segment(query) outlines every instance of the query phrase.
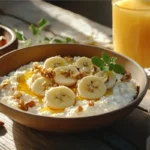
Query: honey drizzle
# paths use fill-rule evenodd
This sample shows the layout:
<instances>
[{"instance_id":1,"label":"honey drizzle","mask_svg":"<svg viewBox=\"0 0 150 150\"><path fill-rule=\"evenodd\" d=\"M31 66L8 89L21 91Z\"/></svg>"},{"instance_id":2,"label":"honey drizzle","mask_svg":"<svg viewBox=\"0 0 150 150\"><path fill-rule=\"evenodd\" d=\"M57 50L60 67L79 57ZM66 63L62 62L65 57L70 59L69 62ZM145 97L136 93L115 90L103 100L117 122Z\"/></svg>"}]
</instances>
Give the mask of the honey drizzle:
<instances>
[{"instance_id":1,"label":"honey drizzle","mask_svg":"<svg viewBox=\"0 0 150 150\"><path fill-rule=\"evenodd\" d=\"M42 104L43 101L43 96L38 95L33 92L32 91L28 86L27 83L26 83L29 78L32 77L33 73L32 71L27 71L27 72L19 77L18 78L17 80L18 82L17 90L20 91L24 92L29 95L31 96L35 96ZM40 111L42 112L47 111L48 111L52 113L60 113L64 111L64 109L53 109L49 107L43 107L43 109L42 107ZM112 89L107 89L107 90L104 96L108 96L112 94ZM76 104L76 101L81 100L82 100L86 99L78 95L76 98L74 105ZM75 94L77 95L77 88L76 86L74 87L70 87ZM97 101L96 99L95 101Z\"/></svg>"},{"instance_id":2,"label":"honey drizzle","mask_svg":"<svg viewBox=\"0 0 150 150\"><path fill-rule=\"evenodd\" d=\"M26 73L22 75L17 78L18 83L17 90L20 91L21 91L31 96L35 96L41 103L43 99L43 96L38 95L33 92L32 91L28 86L26 82L27 82L27 81L33 74L33 72L31 71L27 71Z\"/></svg>"}]
</instances>

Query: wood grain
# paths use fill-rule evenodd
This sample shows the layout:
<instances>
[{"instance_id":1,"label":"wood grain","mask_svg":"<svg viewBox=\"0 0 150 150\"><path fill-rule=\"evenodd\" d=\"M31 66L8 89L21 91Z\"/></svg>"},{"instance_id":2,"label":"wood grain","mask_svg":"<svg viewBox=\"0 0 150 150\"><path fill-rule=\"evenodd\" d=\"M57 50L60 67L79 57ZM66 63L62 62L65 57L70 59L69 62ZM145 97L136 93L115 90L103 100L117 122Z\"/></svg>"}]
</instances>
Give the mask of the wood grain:
<instances>
[{"instance_id":1,"label":"wood grain","mask_svg":"<svg viewBox=\"0 0 150 150\"><path fill-rule=\"evenodd\" d=\"M145 148L146 140L148 132L148 117L147 113L141 110L137 109L127 117L111 126L107 128L100 129L95 131L91 131L82 133L67 134L60 134L48 133L31 129L14 122L6 116L0 113L0 120L5 121L5 127L0 128L0 150L62 150L77 150L75 149L84 150L93 150L91 149L100 150L136 150L135 146L140 150L144 150ZM34 37L28 29L29 24L34 23L38 21L42 18L45 18L49 20L51 24L42 34L52 37L53 35L64 36L69 36L74 38L78 41L82 41L84 43L92 44L94 43L99 46L110 42L111 29L103 26L88 19L84 17L53 5L39 0L27 1L22 1L7 0L3 1L0 1L0 23L8 26L12 28L16 28L23 31L27 37L29 37L34 40ZM149 95L141 102L141 107L145 109L149 108L148 103Z\"/></svg>"},{"instance_id":2,"label":"wood grain","mask_svg":"<svg viewBox=\"0 0 150 150\"><path fill-rule=\"evenodd\" d=\"M0 150L25 150L29 149L34 150L39 150L43 149L45 150L49 149L53 150L72 149L72 150L81 149L89 150L94 148L99 149L106 150L110 150L113 148L117 148L123 150L128 147L128 150L133 150L135 149L134 145L141 150L144 150L145 146L145 142L148 134L147 135L148 125L148 121L146 121L148 115L142 111L138 109L137 108L134 112L124 119L118 122L112 126L93 131L77 133L70 133L62 134L48 133L40 131L35 130L21 125L15 122L14 122L4 115L0 113L0 120L3 120L5 123L5 128L0 128ZM140 136L137 137L137 132ZM123 144L126 147L122 147ZM132 143L134 144L129 144Z\"/></svg>"},{"instance_id":3,"label":"wood grain","mask_svg":"<svg viewBox=\"0 0 150 150\"><path fill-rule=\"evenodd\" d=\"M15 1L6 0L4 1L0 1L0 10L1 14L6 16L6 15L12 18L14 15L14 18L21 21L25 24L29 23L33 23L33 24L40 20L41 18L45 18L50 21L50 25L48 29L51 33L62 36L67 36L75 38L78 41L82 41L83 43L87 43L91 44L94 43L98 45L102 45L110 42L111 29L92 21L80 15L73 13L72 12L47 3L40 0L19 1L21 2Z\"/></svg>"}]
</instances>

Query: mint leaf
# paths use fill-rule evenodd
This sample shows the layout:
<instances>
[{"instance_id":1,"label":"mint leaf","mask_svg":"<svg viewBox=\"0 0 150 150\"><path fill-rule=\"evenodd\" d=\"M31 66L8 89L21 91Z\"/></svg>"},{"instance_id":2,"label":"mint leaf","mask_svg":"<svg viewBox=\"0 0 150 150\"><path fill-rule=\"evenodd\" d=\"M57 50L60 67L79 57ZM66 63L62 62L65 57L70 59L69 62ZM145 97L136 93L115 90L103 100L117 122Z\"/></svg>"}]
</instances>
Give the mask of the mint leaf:
<instances>
[{"instance_id":1,"label":"mint leaf","mask_svg":"<svg viewBox=\"0 0 150 150\"><path fill-rule=\"evenodd\" d=\"M105 63L109 64L111 59L110 58L107 54L103 52L102 55L102 59L103 59Z\"/></svg>"},{"instance_id":2,"label":"mint leaf","mask_svg":"<svg viewBox=\"0 0 150 150\"><path fill-rule=\"evenodd\" d=\"M45 36L44 41L50 41L50 40L47 36L46 38Z\"/></svg>"},{"instance_id":3,"label":"mint leaf","mask_svg":"<svg viewBox=\"0 0 150 150\"><path fill-rule=\"evenodd\" d=\"M111 57L111 63L115 63L117 59L116 57Z\"/></svg>"},{"instance_id":4,"label":"mint leaf","mask_svg":"<svg viewBox=\"0 0 150 150\"><path fill-rule=\"evenodd\" d=\"M101 57L93 56L91 60L93 64L100 68L102 71L110 71L108 70L113 71L117 73L122 73L124 72L124 68L119 64L116 64L116 62L117 58L115 57L110 57L106 54L104 53L103 52Z\"/></svg>"},{"instance_id":5,"label":"mint leaf","mask_svg":"<svg viewBox=\"0 0 150 150\"><path fill-rule=\"evenodd\" d=\"M124 71L124 69L121 65L117 64L113 64L113 71L117 73L123 73Z\"/></svg>"},{"instance_id":6,"label":"mint leaf","mask_svg":"<svg viewBox=\"0 0 150 150\"><path fill-rule=\"evenodd\" d=\"M34 36L35 34L35 36L40 34L39 30L40 29L32 24L29 26L29 30L31 30L33 34Z\"/></svg>"},{"instance_id":7,"label":"mint leaf","mask_svg":"<svg viewBox=\"0 0 150 150\"><path fill-rule=\"evenodd\" d=\"M59 39L53 39L52 42L55 43L59 43L57 44L62 43L63 43L63 41Z\"/></svg>"},{"instance_id":8,"label":"mint leaf","mask_svg":"<svg viewBox=\"0 0 150 150\"><path fill-rule=\"evenodd\" d=\"M77 42L73 39L69 37L65 37L65 43L75 43Z\"/></svg>"},{"instance_id":9,"label":"mint leaf","mask_svg":"<svg viewBox=\"0 0 150 150\"><path fill-rule=\"evenodd\" d=\"M47 20L43 18L44 19L41 19L37 24L37 28L38 26L39 30L41 30L47 26L49 25L49 21L47 21Z\"/></svg>"},{"instance_id":10,"label":"mint leaf","mask_svg":"<svg viewBox=\"0 0 150 150\"><path fill-rule=\"evenodd\" d=\"M112 71L113 69L114 64L113 66L113 64L109 64L109 70Z\"/></svg>"},{"instance_id":11,"label":"mint leaf","mask_svg":"<svg viewBox=\"0 0 150 150\"><path fill-rule=\"evenodd\" d=\"M26 39L23 34L24 33L22 33L16 29L14 31L18 40L21 41L25 41Z\"/></svg>"},{"instance_id":12,"label":"mint leaf","mask_svg":"<svg viewBox=\"0 0 150 150\"><path fill-rule=\"evenodd\" d=\"M95 56L91 58L93 64L97 66L102 69L104 65L103 59L102 61L99 57Z\"/></svg>"},{"instance_id":13,"label":"mint leaf","mask_svg":"<svg viewBox=\"0 0 150 150\"><path fill-rule=\"evenodd\" d=\"M100 69L103 71L109 71L109 67L108 66L104 66Z\"/></svg>"}]
</instances>

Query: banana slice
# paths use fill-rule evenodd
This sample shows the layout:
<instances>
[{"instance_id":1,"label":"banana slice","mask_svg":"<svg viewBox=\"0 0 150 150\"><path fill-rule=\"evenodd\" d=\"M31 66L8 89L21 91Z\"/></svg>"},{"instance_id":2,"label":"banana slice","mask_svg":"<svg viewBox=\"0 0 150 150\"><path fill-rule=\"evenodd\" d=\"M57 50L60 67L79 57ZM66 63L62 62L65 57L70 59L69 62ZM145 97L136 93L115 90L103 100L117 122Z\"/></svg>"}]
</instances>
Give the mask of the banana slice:
<instances>
[{"instance_id":1,"label":"banana slice","mask_svg":"<svg viewBox=\"0 0 150 150\"><path fill-rule=\"evenodd\" d=\"M79 74L79 72L76 67L69 65L71 66L67 66L59 67L54 69L55 77L54 75L54 80L57 84L61 85L70 86L74 85L77 81L78 80L74 77L78 74Z\"/></svg>"},{"instance_id":2,"label":"banana slice","mask_svg":"<svg viewBox=\"0 0 150 150\"><path fill-rule=\"evenodd\" d=\"M44 96L45 95L45 91L51 87L53 83L52 82L51 80L43 77L39 77L39 78L35 80L31 86L31 90L35 93L39 95Z\"/></svg>"},{"instance_id":3,"label":"banana slice","mask_svg":"<svg viewBox=\"0 0 150 150\"><path fill-rule=\"evenodd\" d=\"M33 74L32 77L27 80L28 85L31 89L31 87L35 80L39 78L40 77L42 76L39 74Z\"/></svg>"},{"instance_id":4,"label":"banana slice","mask_svg":"<svg viewBox=\"0 0 150 150\"><path fill-rule=\"evenodd\" d=\"M60 87L55 87L51 88L47 91L46 92L45 98L44 100L47 106L48 106L54 109L63 109L67 107L72 106L75 102L75 95L73 91L69 88L64 86L58 86Z\"/></svg>"},{"instance_id":5,"label":"banana slice","mask_svg":"<svg viewBox=\"0 0 150 150\"><path fill-rule=\"evenodd\" d=\"M83 80L79 81L78 86L78 92L80 96L87 99L91 99L93 100L98 99L104 95L106 91L106 87L103 81L99 77L95 76L87 76L83 78L81 79Z\"/></svg>"},{"instance_id":6,"label":"banana slice","mask_svg":"<svg viewBox=\"0 0 150 150\"><path fill-rule=\"evenodd\" d=\"M94 75L97 76L102 79L104 83L107 82L109 77L107 72L101 71L98 72Z\"/></svg>"},{"instance_id":7,"label":"banana slice","mask_svg":"<svg viewBox=\"0 0 150 150\"><path fill-rule=\"evenodd\" d=\"M83 72L88 72L88 73L93 69L93 65L90 58L84 57L82 57L76 61L75 65L78 69L79 68L80 71Z\"/></svg>"},{"instance_id":8,"label":"banana slice","mask_svg":"<svg viewBox=\"0 0 150 150\"><path fill-rule=\"evenodd\" d=\"M56 68L57 67L66 65L67 63L63 58L59 56L54 56L56 57L52 57L46 60L44 64L44 68L48 68L46 69L51 68Z\"/></svg>"},{"instance_id":9,"label":"banana slice","mask_svg":"<svg viewBox=\"0 0 150 150\"><path fill-rule=\"evenodd\" d=\"M111 89L115 84L117 80L115 73L113 71L109 71L107 72L108 76L108 80L105 84L107 88L107 89Z\"/></svg>"},{"instance_id":10,"label":"banana slice","mask_svg":"<svg viewBox=\"0 0 150 150\"><path fill-rule=\"evenodd\" d=\"M99 71L99 72L94 75L97 76L103 80L107 88L108 89L112 88L115 84L116 82L116 78L117 80L115 73L112 71L103 72L105 71Z\"/></svg>"}]
</instances>

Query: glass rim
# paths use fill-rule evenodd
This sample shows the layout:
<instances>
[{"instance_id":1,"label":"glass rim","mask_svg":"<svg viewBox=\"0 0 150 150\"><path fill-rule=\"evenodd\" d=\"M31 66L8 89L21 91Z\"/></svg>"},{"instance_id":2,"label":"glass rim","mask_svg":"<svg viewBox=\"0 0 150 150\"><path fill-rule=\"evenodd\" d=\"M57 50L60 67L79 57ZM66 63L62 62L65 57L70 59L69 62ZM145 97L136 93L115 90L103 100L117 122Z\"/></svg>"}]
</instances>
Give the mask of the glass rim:
<instances>
[{"instance_id":1,"label":"glass rim","mask_svg":"<svg viewBox=\"0 0 150 150\"><path fill-rule=\"evenodd\" d=\"M112 1L112 5L114 6L114 5L119 8L123 10L127 10L136 12L140 11L138 12L150 11L150 7L149 9L136 9L126 8L122 7L117 4L117 1L115 2Z\"/></svg>"}]
</instances>

